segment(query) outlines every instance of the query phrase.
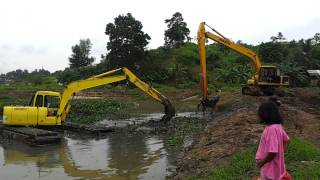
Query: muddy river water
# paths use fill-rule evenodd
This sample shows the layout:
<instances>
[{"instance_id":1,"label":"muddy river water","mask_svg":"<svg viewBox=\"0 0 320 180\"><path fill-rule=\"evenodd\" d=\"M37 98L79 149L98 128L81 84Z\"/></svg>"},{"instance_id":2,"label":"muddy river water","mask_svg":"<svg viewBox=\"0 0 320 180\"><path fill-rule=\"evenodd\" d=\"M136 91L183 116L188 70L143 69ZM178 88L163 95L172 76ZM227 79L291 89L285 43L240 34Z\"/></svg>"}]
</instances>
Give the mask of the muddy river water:
<instances>
[{"instance_id":1,"label":"muddy river water","mask_svg":"<svg viewBox=\"0 0 320 180\"><path fill-rule=\"evenodd\" d=\"M126 179L164 179L175 171L175 167L176 161L183 147L177 148L166 144L163 136L143 134L111 133L105 135L101 137L95 137L71 133L66 133L64 138L60 144L40 147L33 147L22 143L12 142L0 144L0 180L14 180L23 179L27 180L40 179L54 180L59 179L113 179L117 180Z\"/></svg>"},{"instance_id":2,"label":"muddy river water","mask_svg":"<svg viewBox=\"0 0 320 180\"><path fill-rule=\"evenodd\" d=\"M0 145L0 179L7 180L30 179L46 179L50 180L61 179L163 179L173 171L176 157L176 152L170 152L170 148L167 148L160 137L155 136L112 134L106 137L98 138L73 136L65 137L62 143L58 145L54 145L43 147L33 147L20 143L11 143Z\"/></svg>"}]
</instances>

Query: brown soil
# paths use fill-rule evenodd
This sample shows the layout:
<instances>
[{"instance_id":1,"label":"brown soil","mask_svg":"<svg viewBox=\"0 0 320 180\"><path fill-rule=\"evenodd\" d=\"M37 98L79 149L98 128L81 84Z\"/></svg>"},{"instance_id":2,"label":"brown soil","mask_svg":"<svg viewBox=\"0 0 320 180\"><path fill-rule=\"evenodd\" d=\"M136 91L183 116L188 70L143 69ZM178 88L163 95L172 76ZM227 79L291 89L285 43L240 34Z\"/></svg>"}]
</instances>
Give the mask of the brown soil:
<instances>
[{"instance_id":1,"label":"brown soil","mask_svg":"<svg viewBox=\"0 0 320 180\"><path fill-rule=\"evenodd\" d=\"M195 137L192 145L186 148L182 159L178 162L176 179L185 179L190 176L200 175L208 172L213 167L226 162L235 153L245 147L257 145L264 127L258 120L256 112L260 103L269 99L266 97L259 97L241 96L239 93L232 96L222 96L221 100L218 107L219 115L210 122L204 130ZM282 102L280 109L284 119L284 126L290 137L301 137L319 143L320 133L320 89L310 88L308 89L294 89L290 90L290 97L281 98Z\"/></svg>"},{"instance_id":2,"label":"brown soil","mask_svg":"<svg viewBox=\"0 0 320 180\"><path fill-rule=\"evenodd\" d=\"M182 100L186 98L188 98L194 95L194 91L190 89L177 89L177 90L164 93L164 95L166 95L169 99L174 100Z\"/></svg>"}]
</instances>

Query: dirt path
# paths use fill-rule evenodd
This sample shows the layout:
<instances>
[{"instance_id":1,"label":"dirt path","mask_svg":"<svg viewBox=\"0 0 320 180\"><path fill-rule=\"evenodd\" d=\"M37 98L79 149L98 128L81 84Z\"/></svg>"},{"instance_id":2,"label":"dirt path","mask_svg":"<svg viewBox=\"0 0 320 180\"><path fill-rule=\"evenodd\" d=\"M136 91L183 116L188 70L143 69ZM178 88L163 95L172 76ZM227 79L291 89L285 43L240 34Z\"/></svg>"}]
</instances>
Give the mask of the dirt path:
<instances>
[{"instance_id":1,"label":"dirt path","mask_svg":"<svg viewBox=\"0 0 320 180\"><path fill-rule=\"evenodd\" d=\"M260 124L256 114L259 104L268 99L265 97L256 97L242 96L238 94L229 98L228 96L222 98L222 103L218 109L224 111L223 113L210 122L204 130L194 138L192 145L185 149L183 158L178 162L177 175L174 179L185 179L186 177L198 175L206 173L215 166L226 162L233 154L246 147L258 144L264 125ZM285 121L284 126L290 137L296 136L305 138L312 141L319 142L320 134L320 112L319 103L320 105L319 89L295 89L289 92L291 96L282 99L281 111Z\"/></svg>"}]
</instances>

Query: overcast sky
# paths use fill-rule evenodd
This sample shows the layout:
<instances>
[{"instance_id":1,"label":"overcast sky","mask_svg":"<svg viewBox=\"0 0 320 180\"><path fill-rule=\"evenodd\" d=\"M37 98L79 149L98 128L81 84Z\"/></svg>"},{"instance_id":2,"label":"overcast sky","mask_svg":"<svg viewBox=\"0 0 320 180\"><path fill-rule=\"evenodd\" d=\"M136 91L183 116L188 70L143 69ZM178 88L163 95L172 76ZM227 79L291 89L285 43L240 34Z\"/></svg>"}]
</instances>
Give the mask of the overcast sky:
<instances>
[{"instance_id":1,"label":"overcast sky","mask_svg":"<svg viewBox=\"0 0 320 180\"><path fill-rule=\"evenodd\" d=\"M164 20L169 18L176 12L181 12L191 31L190 36L194 39L200 21L204 21L234 41L241 40L247 43L256 44L262 42L269 41L270 37L280 32L289 40L294 39L309 38L320 31L320 0L314 0L219 0L203 0L197 1L177 0L65 0L0 0L0 74L17 69L26 69L30 70L42 68L52 71L61 70L68 66L68 58L71 53L71 46L79 42L79 38L90 38L93 44L92 55L96 57L96 63L100 61L100 55L106 52L106 45L108 38L104 33L106 24L112 22L116 16L130 12L138 20L143 23L143 31L149 34L151 38L148 48L155 48L164 44L164 31L166 27Z\"/></svg>"}]
</instances>

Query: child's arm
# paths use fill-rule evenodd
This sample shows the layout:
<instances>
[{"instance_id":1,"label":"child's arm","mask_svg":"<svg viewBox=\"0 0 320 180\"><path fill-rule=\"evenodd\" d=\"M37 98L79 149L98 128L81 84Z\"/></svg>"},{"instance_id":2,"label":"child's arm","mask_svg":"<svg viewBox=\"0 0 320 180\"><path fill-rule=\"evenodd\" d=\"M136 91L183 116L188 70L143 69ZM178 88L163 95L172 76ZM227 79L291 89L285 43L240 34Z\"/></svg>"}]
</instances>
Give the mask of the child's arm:
<instances>
[{"instance_id":1,"label":"child's arm","mask_svg":"<svg viewBox=\"0 0 320 180\"><path fill-rule=\"evenodd\" d=\"M263 165L273 160L277 153L275 153L269 152L265 158L257 162L257 164L259 168L263 167Z\"/></svg>"}]
</instances>

